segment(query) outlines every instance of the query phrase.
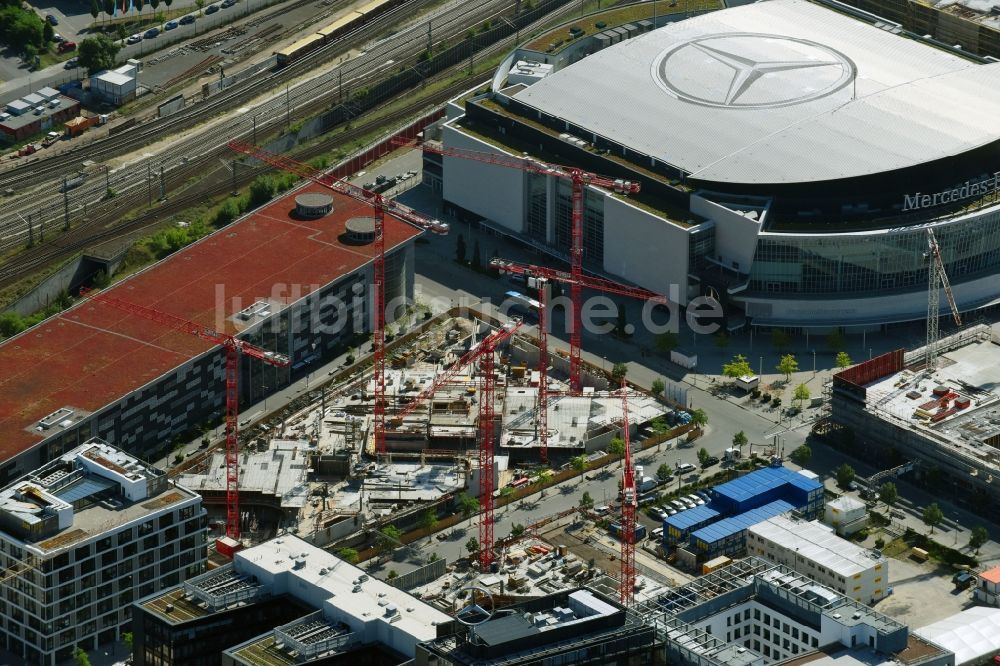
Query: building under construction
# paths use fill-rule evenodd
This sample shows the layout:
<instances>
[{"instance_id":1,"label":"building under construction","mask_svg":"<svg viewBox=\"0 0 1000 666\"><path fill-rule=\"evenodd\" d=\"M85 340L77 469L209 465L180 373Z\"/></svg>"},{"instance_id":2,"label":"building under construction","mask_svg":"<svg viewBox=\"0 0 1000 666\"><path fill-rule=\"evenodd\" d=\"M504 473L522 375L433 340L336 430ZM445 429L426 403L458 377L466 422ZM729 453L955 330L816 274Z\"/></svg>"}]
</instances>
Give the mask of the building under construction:
<instances>
[{"instance_id":1,"label":"building under construction","mask_svg":"<svg viewBox=\"0 0 1000 666\"><path fill-rule=\"evenodd\" d=\"M831 423L827 427L829 435L842 446L865 451L866 456L877 456L886 470L914 463L916 479L953 497L962 498L975 510L991 516L1000 506L1000 351L996 336L988 326L978 324L938 342L935 370L928 370L926 349L894 351L835 374L833 382Z\"/></svg>"}]
</instances>

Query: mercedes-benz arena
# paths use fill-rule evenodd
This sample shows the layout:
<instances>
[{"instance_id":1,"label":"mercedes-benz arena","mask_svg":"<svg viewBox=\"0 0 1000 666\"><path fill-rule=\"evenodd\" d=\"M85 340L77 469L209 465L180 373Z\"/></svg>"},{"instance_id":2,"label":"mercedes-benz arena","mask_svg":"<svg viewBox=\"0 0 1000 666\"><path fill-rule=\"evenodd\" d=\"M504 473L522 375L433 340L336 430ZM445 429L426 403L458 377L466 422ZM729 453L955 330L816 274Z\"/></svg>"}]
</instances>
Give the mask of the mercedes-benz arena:
<instances>
[{"instance_id":1,"label":"mercedes-benz arena","mask_svg":"<svg viewBox=\"0 0 1000 666\"><path fill-rule=\"evenodd\" d=\"M532 157L642 183L640 194L627 197L591 187L587 192L584 243L588 267L664 293L673 292L682 304L699 293L720 293L729 314L742 312L754 325L798 327L860 326L923 319L928 309L927 229L933 227L961 311L990 306L1000 293L1000 65L931 44L875 17L854 16L803 0L770 0L688 17L662 17L654 30L651 23L577 38L569 51L545 53L516 49L496 73L490 91L454 100L440 139L447 146ZM563 179L447 156L439 164L428 164L429 181L439 172L444 199L460 213L483 218L487 225L561 255L569 248L569 184Z\"/></svg>"}]
</instances>

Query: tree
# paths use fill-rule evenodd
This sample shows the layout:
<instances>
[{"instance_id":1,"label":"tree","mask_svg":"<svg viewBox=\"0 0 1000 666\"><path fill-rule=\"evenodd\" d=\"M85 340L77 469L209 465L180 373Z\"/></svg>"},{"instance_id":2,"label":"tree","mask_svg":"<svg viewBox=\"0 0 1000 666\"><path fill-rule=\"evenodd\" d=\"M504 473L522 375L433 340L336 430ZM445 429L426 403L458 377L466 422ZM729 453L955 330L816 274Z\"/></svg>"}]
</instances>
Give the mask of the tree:
<instances>
[{"instance_id":1,"label":"tree","mask_svg":"<svg viewBox=\"0 0 1000 666\"><path fill-rule=\"evenodd\" d=\"M199 11L199 16L203 16L203 11L202 11L205 5L205 0L195 0L195 3Z\"/></svg>"},{"instance_id":2,"label":"tree","mask_svg":"<svg viewBox=\"0 0 1000 666\"><path fill-rule=\"evenodd\" d=\"M792 462L801 467L805 467L811 458L812 452L810 447L804 444L791 451L790 456L789 456Z\"/></svg>"},{"instance_id":3,"label":"tree","mask_svg":"<svg viewBox=\"0 0 1000 666\"><path fill-rule=\"evenodd\" d=\"M671 331L667 331L656 336L655 341L655 345L657 350L662 353L667 354L678 346L678 337L676 333Z\"/></svg>"},{"instance_id":4,"label":"tree","mask_svg":"<svg viewBox=\"0 0 1000 666\"><path fill-rule=\"evenodd\" d=\"M691 423L697 427L703 427L708 424L708 414L702 409L698 408L690 411L691 417Z\"/></svg>"},{"instance_id":5,"label":"tree","mask_svg":"<svg viewBox=\"0 0 1000 666\"><path fill-rule=\"evenodd\" d=\"M165 4L169 11L169 9L173 1L174 0L163 0Z\"/></svg>"},{"instance_id":6,"label":"tree","mask_svg":"<svg viewBox=\"0 0 1000 666\"><path fill-rule=\"evenodd\" d=\"M133 650L134 636L132 632L123 632L121 636L122 640L125 644L130 654Z\"/></svg>"},{"instance_id":7,"label":"tree","mask_svg":"<svg viewBox=\"0 0 1000 666\"><path fill-rule=\"evenodd\" d=\"M625 440L619 437L613 437L608 444L608 452L616 457L622 457L625 450Z\"/></svg>"},{"instance_id":8,"label":"tree","mask_svg":"<svg viewBox=\"0 0 1000 666\"><path fill-rule=\"evenodd\" d=\"M525 533L526 529L524 525L516 523L512 525L511 531L511 535L513 538L517 538L521 536Z\"/></svg>"},{"instance_id":9,"label":"tree","mask_svg":"<svg viewBox=\"0 0 1000 666\"><path fill-rule=\"evenodd\" d=\"M843 333L840 329L836 329L827 336L827 346L832 351L841 351L847 342Z\"/></svg>"},{"instance_id":10,"label":"tree","mask_svg":"<svg viewBox=\"0 0 1000 666\"><path fill-rule=\"evenodd\" d=\"M380 532L378 537L379 549L383 551L388 550L399 544L402 533L399 529L392 525L386 525Z\"/></svg>"},{"instance_id":11,"label":"tree","mask_svg":"<svg viewBox=\"0 0 1000 666\"><path fill-rule=\"evenodd\" d=\"M458 234L456 241L455 260L460 264L466 264L466 256L467 250L464 238L462 234Z\"/></svg>"},{"instance_id":12,"label":"tree","mask_svg":"<svg viewBox=\"0 0 1000 666\"><path fill-rule=\"evenodd\" d=\"M775 349L782 350L788 347L790 341L787 333L780 329L772 329L771 338L772 345Z\"/></svg>"},{"instance_id":13,"label":"tree","mask_svg":"<svg viewBox=\"0 0 1000 666\"><path fill-rule=\"evenodd\" d=\"M732 441L733 447L739 450L742 456L742 448L748 444L748 438L744 431L741 430L734 435Z\"/></svg>"},{"instance_id":14,"label":"tree","mask_svg":"<svg viewBox=\"0 0 1000 666\"><path fill-rule=\"evenodd\" d=\"M100 34L96 37L89 37L81 42L79 46L78 57L79 66L86 68L90 75L114 66L118 52L121 48L120 44Z\"/></svg>"},{"instance_id":15,"label":"tree","mask_svg":"<svg viewBox=\"0 0 1000 666\"><path fill-rule=\"evenodd\" d=\"M614 363L611 373L612 379L619 384L620 384L627 374L628 370L627 364L622 362Z\"/></svg>"},{"instance_id":16,"label":"tree","mask_svg":"<svg viewBox=\"0 0 1000 666\"><path fill-rule=\"evenodd\" d=\"M357 550L349 547L339 548L336 555L348 563L356 564L359 558L359 554Z\"/></svg>"},{"instance_id":17,"label":"tree","mask_svg":"<svg viewBox=\"0 0 1000 666\"><path fill-rule=\"evenodd\" d=\"M440 557L437 552L432 552L429 558L429 562L434 562L440 559Z\"/></svg>"},{"instance_id":18,"label":"tree","mask_svg":"<svg viewBox=\"0 0 1000 666\"><path fill-rule=\"evenodd\" d=\"M794 389L793 396L793 400L798 401L800 409L803 402L810 399L811 396L810 391L807 385L803 383L799 385Z\"/></svg>"},{"instance_id":19,"label":"tree","mask_svg":"<svg viewBox=\"0 0 1000 666\"><path fill-rule=\"evenodd\" d=\"M617 313L616 333L620 336L624 337L630 335L626 330L627 324L626 306L624 302L618 304Z\"/></svg>"},{"instance_id":20,"label":"tree","mask_svg":"<svg viewBox=\"0 0 1000 666\"><path fill-rule=\"evenodd\" d=\"M790 380L790 376L799 369L797 361L793 354L787 354L782 357L776 367L779 373L785 375L786 382Z\"/></svg>"},{"instance_id":21,"label":"tree","mask_svg":"<svg viewBox=\"0 0 1000 666\"><path fill-rule=\"evenodd\" d=\"M697 451L697 457L702 467L706 467L710 455L707 449L703 447Z\"/></svg>"},{"instance_id":22,"label":"tree","mask_svg":"<svg viewBox=\"0 0 1000 666\"><path fill-rule=\"evenodd\" d=\"M459 496L458 501L460 510L462 511L463 517L467 518L472 515L479 512L480 506L479 500L465 493L464 493Z\"/></svg>"},{"instance_id":23,"label":"tree","mask_svg":"<svg viewBox=\"0 0 1000 666\"><path fill-rule=\"evenodd\" d=\"M669 431L670 427L663 415L661 415L654 418L650 423L650 425L654 433L658 435Z\"/></svg>"},{"instance_id":24,"label":"tree","mask_svg":"<svg viewBox=\"0 0 1000 666\"><path fill-rule=\"evenodd\" d=\"M5 6L0 9L0 42L11 46L15 51L29 55L33 55L45 47L45 26L49 24L42 20L36 13L22 9L19 5L13 6Z\"/></svg>"},{"instance_id":25,"label":"tree","mask_svg":"<svg viewBox=\"0 0 1000 666\"><path fill-rule=\"evenodd\" d=\"M584 509L589 509L593 507L594 501L589 492L585 491L579 501L579 506Z\"/></svg>"},{"instance_id":26,"label":"tree","mask_svg":"<svg viewBox=\"0 0 1000 666\"><path fill-rule=\"evenodd\" d=\"M659 480L665 482L669 480L673 475L673 471L671 467L665 463L659 466L656 473Z\"/></svg>"},{"instance_id":27,"label":"tree","mask_svg":"<svg viewBox=\"0 0 1000 666\"><path fill-rule=\"evenodd\" d=\"M275 180L268 176L260 176L252 180L249 191L250 195L249 200L249 204L251 208L256 208L266 203L273 197L277 190L277 186Z\"/></svg>"},{"instance_id":28,"label":"tree","mask_svg":"<svg viewBox=\"0 0 1000 666\"><path fill-rule=\"evenodd\" d=\"M932 503L925 507L922 516L923 522L930 527L930 533L934 534L934 527L942 521L944 517L943 513L937 503Z\"/></svg>"},{"instance_id":29,"label":"tree","mask_svg":"<svg viewBox=\"0 0 1000 666\"><path fill-rule=\"evenodd\" d=\"M116 8L116 0L101 0L101 7L103 12L105 13L106 19L110 19L114 15Z\"/></svg>"},{"instance_id":30,"label":"tree","mask_svg":"<svg viewBox=\"0 0 1000 666\"><path fill-rule=\"evenodd\" d=\"M973 549L977 555L982 545L984 545L989 539L989 532L984 526L979 525L970 530L969 547Z\"/></svg>"},{"instance_id":31,"label":"tree","mask_svg":"<svg viewBox=\"0 0 1000 666\"><path fill-rule=\"evenodd\" d=\"M387 574L386 580L389 581L393 580L398 577L398 573L393 569L390 569L388 573Z\"/></svg>"},{"instance_id":32,"label":"tree","mask_svg":"<svg viewBox=\"0 0 1000 666\"><path fill-rule=\"evenodd\" d=\"M428 509L421 515L421 525L424 529L433 530L438 523L437 515L435 509Z\"/></svg>"},{"instance_id":33,"label":"tree","mask_svg":"<svg viewBox=\"0 0 1000 666\"><path fill-rule=\"evenodd\" d=\"M73 650L73 657L75 666L90 666L91 663L87 654L85 650L77 646Z\"/></svg>"},{"instance_id":34,"label":"tree","mask_svg":"<svg viewBox=\"0 0 1000 666\"><path fill-rule=\"evenodd\" d=\"M887 509L893 505L898 500L899 494L896 485L892 482L885 482L880 486L879 493L879 497L885 504Z\"/></svg>"},{"instance_id":35,"label":"tree","mask_svg":"<svg viewBox=\"0 0 1000 666\"><path fill-rule=\"evenodd\" d=\"M724 332L720 331L719 333L714 336L714 345L720 349L724 349L728 347L730 342L728 336Z\"/></svg>"},{"instance_id":36,"label":"tree","mask_svg":"<svg viewBox=\"0 0 1000 666\"><path fill-rule=\"evenodd\" d=\"M474 243L473 255L471 259L471 264L472 268L478 270L482 268L482 258L480 246L478 238Z\"/></svg>"},{"instance_id":37,"label":"tree","mask_svg":"<svg viewBox=\"0 0 1000 666\"><path fill-rule=\"evenodd\" d=\"M847 352L841 351L837 353L835 362L838 369L844 369L852 365L852 360Z\"/></svg>"},{"instance_id":38,"label":"tree","mask_svg":"<svg viewBox=\"0 0 1000 666\"><path fill-rule=\"evenodd\" d=\"M653 381L651 387L652 393L656 396L661 396L664 392L666 387L665 383L662 379L658 378Z\"/></svg>"},{"instance_id":39,"label":"tree","mask_svg":"<svg viewBox=\"0 0 1000 666\"><path fill-rule=\"evenodd\" d=\"M53 27L47 20L43 24L43 40L45 45L49 44L53 41L55 32Z\"/></svg>"},{"instance_id":40,"label":"tree","mask_svg":"<svg viewBox=\"0 0 1000 666\"><path fill-rule=\"evenodd\" d=\"M733 358L731 362L723 364L723 375L729 378L736 379L741 377L754 375L752 369L745 356L741 354L737 354Z\"/></svg>"},{"instance_id":41,"label":"tree","mask_svg":"<svg viewBox=\"0 0 1000 666\"><path fill-rule=\"evenodd\" d=\"M855 470L848 464L845 463L836 469L836 477L838 486L845 489L849 487L850 483L855 479L856 475Z\"/></svg>"},{"instance_id":42,"label":"tree","mask_svg":"<svg viewBox=\"0 0 1000 666\"><path fill-rule=\"evenodd\" d=\"M477 538L471 536L465 545L466 550L470 553L470 555L478 553L480 549L480 546Z\"/></svg>"},{"instance_id":43,"label":"tree","mask_svg":"<svg viewBox=\"0 0 1000 666\"><path fill-rule=\"evenodd\" d=\"M96 0L91 0L90 9L90 13L95 22L99 16L101 12L101 8L100 3Z\"/></svg>"},{"instance_id":44,"label":"tree","mask_svg":"<svg viewBox=\"0 0 1000 666\"><path fill-rule=\"evenodd\" d=\"M571 458L570 463L573 469L582 475L587 468L588 464L588 460L586 456L581 454L582 455L575 456Z\"/></svg>"}]
</instances>

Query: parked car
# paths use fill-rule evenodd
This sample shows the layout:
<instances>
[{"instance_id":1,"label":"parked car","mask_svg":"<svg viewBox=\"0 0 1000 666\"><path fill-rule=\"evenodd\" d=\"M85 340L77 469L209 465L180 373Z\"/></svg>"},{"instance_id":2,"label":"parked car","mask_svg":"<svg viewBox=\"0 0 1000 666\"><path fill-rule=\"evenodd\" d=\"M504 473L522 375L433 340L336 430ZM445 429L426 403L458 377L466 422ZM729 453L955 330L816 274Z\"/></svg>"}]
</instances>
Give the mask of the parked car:
<instances>
[{"instance_id":1,"label":"parked car","mask_svg":"<svg viewBox=\"0 0 1000 666\"><path fill-rule=\"evenodd\" d=\"M189 14L182 17L179 21L180 25L186 25L194 23L197 18L193 15Z\"/></svg>"},{"instance_id":2,"label":"parked car","mask_svg":"<svg viewBox=\"0 0 1000 666\"><path fill-rule=\"evenodd\" d=\"M689 472L695 470L695 466L690 463L680 463L677 468L677 472L681 474Z\"/></svg>"},{"instance_id":3,"label":"parked car","mask_svg":"<svg viewBox=\"0 0 1000 666\"><path fill-rule=\"evenodd\" d=\"M58 33L53 33L53 35L52 40L57 43L61 43L65 41L65 37Z\"/></svg>"},{"instance_id":4,"label":"parked car","mask_svg":"<svg viewBox=\"0 0 1000 666\"><path fill-rule=\"evenodd\" d=\"M178 25L179 25L177 21L172 20L167 22L164 25L164 30L167 31L172 30L178 27Z\"/></svg>"},{"instance_id":5,"label":"parked car","mask_svg":"<svg viewBox=\"0 0 1000 666\"><path fill-rule=\"evenodd\" d=\"M143 37L141 34L137 33L132 35L127 38L126 43L130 45L136 44L142 41Z\"/></svg>"},{"instance_id":6,"label":"parked car","mask_svg":"<svg viewBox=\"0 0 1000 666\"><path fill-rule=\"evenodd\" d=\"M52 14L48 14L45 18L48 23L53 26L55 26L59 24L59 22L57 18L53 15Z\"/></svg>"},{"instance_id":7,"label":"parked car","mask_svg":"<svg viewBox=\"0 0 1000 666\"><path fill-rule=\"evenodd\" d=\"M58 44L57 51L59 53L66 53L75 50L77 47L77 43L70 41L63 41Z\"/></svg>"},{"instance_id":8,"label":"parked car","mask_svg":"<svg viewBox=\"0 0 1000 666\"><path fill-rule=\"evenodd\" d=\"M228 8L236 4L238 0L225 0L220 4L221 8Z\"/></svg>"},{"instance_id":9,"label":"parked car","mask_svg":"<svg viewBox=\"0 0 1000 666\"><path fill-rule=\"evenodd\" d=\"M706 458L702 465L703 469L717 464L721 461L717 456L710 456Z\"/></svg>"},{"instance_id":10,"label":"parked car","mask_svg":"<svg viewBox=\"0 0 1000 666\"><path fill-rule=\"evenodd\" d=\"M219 11L219 6L217 5L209 5L209 6L205 8L204 13L207 14L211 14L215 13Z\"/></svg>"},{"instance_id":11,"label":"parked car","mask_svg":"<svg viewBox=\"0 0 1000 666\"><path fill-rule=\"evenodd\" d=\"M75 57L68 60L64 63L64 69L72 69L78 67L78 59Z\"/></svg>"},{"instance_id":12,"label":"parked car","mask_svg":"<svg viewBox=\"0 0 1000 666\"><path fill-rule=\"evenodd\" d=\"M703 505L706 503L704 499L699 496L695 494L692 494L685 497L685 499L689 500L697 505Z\"/></svg>"},{"instance_id":13,"label":"parked car","mask_svg":"<svg viewBox=\"0 0 1000 666\"><path fill-rule=\"evenodd\" d=\"M711 500L711 499L710 495L706 492L701 490L696 490L695 493L697 495L703 499L707 502Z\"/></svg>"},{"instance_id":14,"label":"parked car","mask_svg":"<svg viewBox=\"0 0 1000 666\"><path fill-rule=\"evenodd\" d=\"M148 39L157 37L160 33L160 28L154 27L147 30L144 34L144 38Z\"/></svg>"}]
</instances>

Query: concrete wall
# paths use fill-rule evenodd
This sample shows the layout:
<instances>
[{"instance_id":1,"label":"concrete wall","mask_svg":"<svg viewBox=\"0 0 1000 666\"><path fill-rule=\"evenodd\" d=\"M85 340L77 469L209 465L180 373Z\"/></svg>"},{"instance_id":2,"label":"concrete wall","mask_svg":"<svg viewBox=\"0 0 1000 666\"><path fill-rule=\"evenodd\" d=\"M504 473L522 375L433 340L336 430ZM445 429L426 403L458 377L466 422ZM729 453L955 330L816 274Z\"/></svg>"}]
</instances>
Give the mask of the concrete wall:
<instances>
[{"instance_id":1,"label":"concrete wall","mask_svg":"<svg viewBox=\"0 0 1000 666\"><path fill-rule=\"evenodd\" d=\"M749 272L761 224L761 220L753 220L737 213L727 207L696 195L691 195L691 211L715 222L715 252L712 259L719 261L727 267L745 274Z\"/></svg>"},{"instance_id":2,"label":"concrete wall","mask_svg":"<svg viewBox=\"0 0 1000 666\"><path fill-rule=\"evenodd\" d=\"M473 212L489 220L494 224L518 233L523 233L525 224L525 208L527 172L516 169L452 157L443 157L444 184L443 189L443 199ZM503 155L509 154L490 144L475 138L446 124L441 130L445 146Z\"/></svg>"},{"instance_id":3,"label":"concrete wall","mask_svg":"<svg viewBox=\"0 0 1000 666\"><path fill-rule=\"evenodd\" d=\"M677 291L678 302L683 306L687 303L686 289L687 288L689 231L667 221L622 199L609 195L605 197L604 220L604 268L607 272L621 277L625 280L654 291L671 296L670 284L680 285Z\"/></svg>"}]
</instances>

